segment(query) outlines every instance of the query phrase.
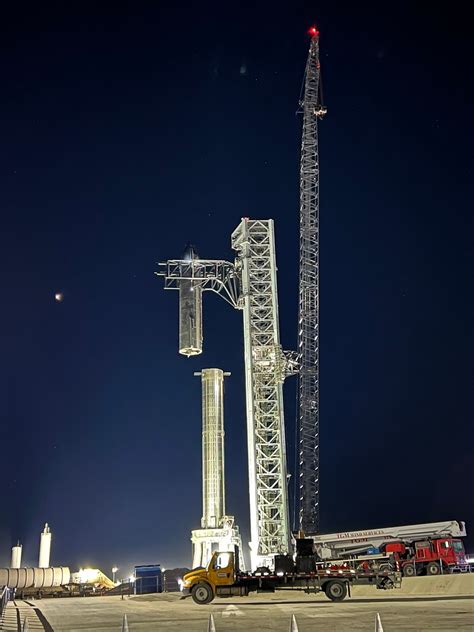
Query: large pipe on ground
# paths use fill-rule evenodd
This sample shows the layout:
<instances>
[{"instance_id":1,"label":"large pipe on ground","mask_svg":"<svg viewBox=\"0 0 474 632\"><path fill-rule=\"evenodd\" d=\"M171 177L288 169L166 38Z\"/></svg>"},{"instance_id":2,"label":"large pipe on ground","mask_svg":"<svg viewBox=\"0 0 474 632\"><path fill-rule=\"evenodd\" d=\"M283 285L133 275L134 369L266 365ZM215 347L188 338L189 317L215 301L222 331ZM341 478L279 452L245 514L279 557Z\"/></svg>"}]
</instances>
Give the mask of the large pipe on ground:
<instances>
[{"instance_id":1,"label":"large pipe on ground","mask_svg":"<svg viewBox=\"0 0 474 632\"><path fill-rule=\"evenodd\" d=\"M33 567L31 568L0 568L0 586L6 586L10 588L24 589L25 588L35 588L39 589L44 588L58 587L70 583L70 569L67 567L55 567L43 568Z\"/></svg>"}]
</instances>

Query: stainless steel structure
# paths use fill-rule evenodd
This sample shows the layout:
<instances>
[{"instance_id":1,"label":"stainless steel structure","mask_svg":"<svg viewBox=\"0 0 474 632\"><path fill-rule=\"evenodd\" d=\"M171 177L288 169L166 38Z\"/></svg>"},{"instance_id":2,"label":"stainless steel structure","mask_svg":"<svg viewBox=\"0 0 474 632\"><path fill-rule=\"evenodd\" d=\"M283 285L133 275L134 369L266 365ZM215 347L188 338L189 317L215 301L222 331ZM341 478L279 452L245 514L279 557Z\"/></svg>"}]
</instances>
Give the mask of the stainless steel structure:
<instances>
[{"instance_id":1,"label":"stainless steel structure","mask_svg":"<svg viewBox=\"0 0 474 632\"><path fill-rule=\"evenodd\" d=\"M179 353L188 357L202 353L202 289L199 283L195 284L192 280L184 279L178 283L179 295ZM198 259L198 256L193 247L188 245L184 254L184 260L191 262Z\"/></svg>"},{"instance_id":2,"label":"stainless steel structure","mask_svg":"<svg viewBox=\"0 0 474 632\"><path fill-rule=\"evenodd\" d=\"M235 308L239 308L238 302L239 298L239 280L233 263L223 260L211 260L190 258L192 259L180 259L170 260L158 264L165 270L154 273L165 278L165 289L179 289L180 281L192 280L193 285L199 287L204 291L212 291L218 294Z\"/></svg>"},{"instance_id":3,"label":"stainless steel structure","mask_svg":"<svg viewBox=\"0 0 474 632\"><path fill-rule=\"evenodd\" d=\"M308 533L317 533L319 528L319 447L320 443L319 426L319 165L318 142L318 121L326 112L319 99L320 88L319 33L314 26L310 31L312 37L306 67L303 99L300 104L303 114L303 122L300 175L300 256L299 279L299 320L298 333L299 381L298 396L299 404L298 439L299 468L297 501L298 509L297 527Z\"/></svg>"},{"instance_id":4,"label":"stainless steel structure","mask_svg":"<svg viewBox=\"0 0 474 632\"><path fill-rule=\"evenodd\" d=\"M287 468L282 385L286 370L286 360L280 344L274 230L273 220L250 220L244 219L232 235L232 248L238 252L236 264L241 281L241 302L243 307L248 454L251 536L250 549L253 568L272 564L272 555L289 552L290 538L287 486Z\"/></svg>"},{"instance_id":5,"label":"stainless steel structure","mask_svg":"<svg viewBox=\"0 0 474 632\"><path fill-rule=\"evenodd\" d=\"M235 522L234 517L225 515L225 481L224 422L224 378L231 374L217 368L209 368L193 374L201 377L202 393L202 490L203 510L201 522L201 529L193 530L191 537L193 548L193 569L199 566L206 567L210 560L214 551L234 551L236 545L240 550L240 567L245 568L239 529Z\"/></svg>"},{"instance_id":6,"label":"stainless steel structure","mask_svg":"<svg viewBox=\"0 0 474 632\"><path fill-rule=\"evenodd\" d=\"M17 545L16 545L12 547L10 568L17 569L21 567L22 553L22 546L18 541Z\"/></svg>"},{"instance_id":7,"label":"stainless steel structure","mask_svg":"<svg viewBox=\"0 0 474 632\"><path fill-rule=\"evenodd\" d=\"M52 534L51 533L48 523L46 523L43 531L40 536L39 560L38 565L39 568L48 568L50 565L51 539Z\"/></svg>"},{"instance_id":8,"label":"stainless steel structure","mask_svg":"<svg viewBox=\"0 0 474 632\"><path fill-rule=\"evenodd\" d=\"M165 289L178 289L183 280L191 281L194 287L216 292L234 307L243 310L246 387L248 452L252 567L270 565L275 554L288 552L290 544L286 457L282 385L285 376L296 372L297 362L296 354L283 352L280 346L274 234L273 220L252 220L244 218L232 235L232 248L238 252L234 263L221 260L171 260L160 264L165 270L157 274L165 277Z\"/></svg>"},{"instance_id":9,"label":"stainless steel structure","mask_svg":"<svg viewBox=\"0 0 474 632\"><path fill-rule=\"evenodd\" d=\"M239 568L245 571L246 567L242 547L241 537L239 529L234 520L234 516L223 516L221 523L221 527L214 529L204 529L204 528L193 530L191 534L191 539L193 546L193 555L192 568L206 567L215 551L228 552L234 552L236 546L239 551Z\"/></svg>"},{"instance_id":10,"label":"stainless steel structure","mask_svg":"<svg viewBox=\"0 0 474 632\"><path fill-rule=\"evenodd\" d=\"M224 457L224 428L223 403L224 377L231 376L228 372L215 368L202 370L193 374L201 377L202 389L202 487L203 512L200 526L204 529L220 527L225 513L225 480Z\"/></svg>"},{"instance_id":11,"label":"stainless steel structure","mask_svg":"<svg viewBox=\"0 0 474 632\"><path fill-rule=\"evenodd\" d=\"M188 357L202 353L202 288L198 285L194 285L192 281L182 280L179 286L179 353Z\"/></svg>"}]
</instances>

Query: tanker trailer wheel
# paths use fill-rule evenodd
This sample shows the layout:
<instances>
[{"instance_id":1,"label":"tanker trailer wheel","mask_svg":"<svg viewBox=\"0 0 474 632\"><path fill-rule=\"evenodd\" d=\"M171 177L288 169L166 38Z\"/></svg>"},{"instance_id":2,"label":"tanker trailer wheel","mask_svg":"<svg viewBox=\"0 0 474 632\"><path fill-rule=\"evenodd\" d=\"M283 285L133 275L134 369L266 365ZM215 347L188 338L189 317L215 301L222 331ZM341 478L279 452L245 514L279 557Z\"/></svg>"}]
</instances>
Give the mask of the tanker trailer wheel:
<instances>
[{"instance_id":1,"label":"tanker trailer wheel","mask_svg":"<svg viewBox=\"0 0 474 632\"><path fill-rule=\"evenodd\" d=\"M426 574L430 576L440 575L440 566L435 562L429 562L426 568Z\"/></svg>"},{"instance_id":2,"label":"tanker trailer wheel","mask_svg":"<svg viewBox=\"0 0 474 632\"><path fill-rule=\"evenodd\" d=\"M204 605L210 603L214 598L214 594L212 589L210 585L204 582L202 582L195 585L192 589L191 595L195 603L199 605Z\"/></svg>"},{"instance_id":3,"label":"tanker trailer wheel","mask_svg":"<svg viewBox=\"0 0 474 632\"><path fill-rule=\"evenodd\" d=\"M412 577L416 576L416 570L414 565L412 564L408 564L403 567L403 576L408 577Z\"/></svg>"},{"instance_id":4,"label":"tanker trailer wheel","mask_svg":"<svg viewBox=\"0 0 474 632\"><path fill-rule=\"evenodd\" d=\"M326 596L331 600L337 602L344 600L347 594L347 587L345 582L335 580L327 583L324 589Z\"/></svg>"}]
</instances>

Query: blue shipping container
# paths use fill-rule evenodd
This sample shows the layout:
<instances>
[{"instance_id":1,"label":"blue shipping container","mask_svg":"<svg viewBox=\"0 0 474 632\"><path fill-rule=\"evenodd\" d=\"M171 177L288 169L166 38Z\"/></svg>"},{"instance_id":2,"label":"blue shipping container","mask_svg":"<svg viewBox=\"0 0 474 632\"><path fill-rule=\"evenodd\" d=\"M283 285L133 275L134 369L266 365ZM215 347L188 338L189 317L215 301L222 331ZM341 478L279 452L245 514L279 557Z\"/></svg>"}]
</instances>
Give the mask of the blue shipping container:
<instances>
[{"instance_id":1,"label":"blue shipping container","mask_svg":"<svg viewBox=\"0 0 474 632\"><path fill-rule=\"evenodd\" d=\"M140 594L157 593L162 592L162 572L159 564L153 565L145 565L135 566L135 594Z\"/></svg>"}]
</instances>

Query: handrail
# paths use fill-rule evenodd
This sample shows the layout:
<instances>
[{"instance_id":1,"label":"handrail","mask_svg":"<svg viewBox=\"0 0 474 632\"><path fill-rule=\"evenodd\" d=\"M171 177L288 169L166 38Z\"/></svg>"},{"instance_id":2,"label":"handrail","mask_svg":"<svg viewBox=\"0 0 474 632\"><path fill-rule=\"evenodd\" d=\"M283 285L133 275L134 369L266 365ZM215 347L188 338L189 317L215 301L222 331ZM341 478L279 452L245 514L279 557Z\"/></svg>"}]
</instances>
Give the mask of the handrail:
<instances>
[{"instance_id":1,"label":"handrail","mask_svg":"<svg viewBox=\"0 0 474 632\"><path fill-rule=\"evenodd\" d=\"M3 620L3 614L10 597L10 590L5 585L4 587L0 587L0 624Z\"/></svg>"}]
</instances>

